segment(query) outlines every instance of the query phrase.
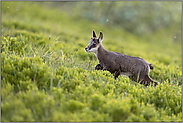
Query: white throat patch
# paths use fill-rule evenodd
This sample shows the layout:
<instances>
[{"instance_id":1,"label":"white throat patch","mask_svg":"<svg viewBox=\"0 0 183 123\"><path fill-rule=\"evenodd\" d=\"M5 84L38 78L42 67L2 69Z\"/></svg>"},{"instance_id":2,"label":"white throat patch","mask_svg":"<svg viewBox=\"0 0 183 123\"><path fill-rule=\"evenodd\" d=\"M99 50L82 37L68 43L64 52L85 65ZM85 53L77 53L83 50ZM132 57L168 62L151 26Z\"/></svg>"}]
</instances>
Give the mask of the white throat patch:
<instances>
[{"instance_id":1,"label":"white throat patch","mask_svg":"<svg viewBox=\"0 0 183 123\"><path fill-rule=\"evenodd\" d=\"M99 46L94 47L96 48L92 48L88 51L90 52L94 52L95 54L98 50L98 48Z\"/></svg>"},{"instance_id":2,"label":"white throat patch","mask_svg":"<svg viewBox=\"0 0 183 123\"><path fill-rule=\"evenodd\" d=\"M95 52L94 53L98 60L98 50Z\"/></svg>"}]
</instances>

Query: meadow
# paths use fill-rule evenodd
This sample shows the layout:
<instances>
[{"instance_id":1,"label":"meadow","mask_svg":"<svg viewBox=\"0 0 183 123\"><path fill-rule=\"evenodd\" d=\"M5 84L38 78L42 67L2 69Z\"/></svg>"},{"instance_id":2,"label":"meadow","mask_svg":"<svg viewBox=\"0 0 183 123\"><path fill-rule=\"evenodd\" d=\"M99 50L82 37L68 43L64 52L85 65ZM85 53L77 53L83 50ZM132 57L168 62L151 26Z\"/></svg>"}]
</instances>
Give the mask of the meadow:
<instances>
[{"instance_id":1,"label":"meadow","mask_svg":"<svg viewBox=\"0 0 183 123\"><path fill-rule=\"evenodd\" d=\"M38 2L7 2L3 1L1 4L1 92L1 121L6 122L16 121L35 122L116 122L182 122L182 59L181 48L182 44L181 39L175 39L175 35L170 31L174 29L174 25L165 29L163 28L155 32L144 35L135 35L117 26L107 26L103 24L71 15L57 8L46 6ZM98 36L101 30L104 35L103 46L108 50L122 53L127 55L141 57L154 66L154 70L151 70L150 77L161 83L155 87L142 85L130 80L128 77L124 76L115 80L110 72L106 71L99 71L93 70L99 62L93 53L87 53L83 50L88 44L91 37L93 28L96 32Z\"/></svg>"}]
</instances>

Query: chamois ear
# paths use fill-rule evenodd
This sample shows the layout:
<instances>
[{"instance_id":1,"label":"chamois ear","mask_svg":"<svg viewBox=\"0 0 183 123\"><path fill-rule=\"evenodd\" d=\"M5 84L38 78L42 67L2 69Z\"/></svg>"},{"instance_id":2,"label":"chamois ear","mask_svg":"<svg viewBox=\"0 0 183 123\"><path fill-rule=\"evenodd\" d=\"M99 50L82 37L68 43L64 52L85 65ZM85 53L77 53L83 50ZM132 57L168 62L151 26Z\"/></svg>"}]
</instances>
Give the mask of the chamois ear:
<instances>
[{"instance_id":1,"label":"chamois ear","mask_svg":"<svg viewBox=\"0 0 183 123\"><path fill-rule=\"evenodd\" d=\"M102 42L103 38L103 34L100 30L99 41L100 42Z\"/></svg>"},{"instance_id":2,"label":"chamois ear","mask_svg":"<svg viewBox=\"0 0 183 123\"><path fill-rule=\"evenodd\" d=\"M97 37L95 31L93 29L93 37Z\"/></svg>"}]
</instances>

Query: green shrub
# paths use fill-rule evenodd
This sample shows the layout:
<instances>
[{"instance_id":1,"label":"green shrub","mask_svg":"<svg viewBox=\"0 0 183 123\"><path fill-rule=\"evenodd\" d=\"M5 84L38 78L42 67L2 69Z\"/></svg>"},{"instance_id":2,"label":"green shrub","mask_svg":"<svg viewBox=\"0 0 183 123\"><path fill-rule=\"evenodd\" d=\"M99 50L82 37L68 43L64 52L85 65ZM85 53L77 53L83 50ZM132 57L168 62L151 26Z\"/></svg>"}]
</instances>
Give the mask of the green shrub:
<instances>
[{"instance_id":1,"label":"green shrub","mask_svg":"<svg viewBox=\"0 0 183 123\"><path fill-rule=\"evenodd\" d=\"M36 83L39 89L46 89L47 87L48 82L50 82L50 78L52 77L52 73L50 68L44 63L41 61L43 60L38 57L24 57L22 58L18 56L10 55L7 57L5 57L5 53L4 52L0 55L2 55L1 64L1 77L2 77L4 81L2 82L9 82L14 85L15 85L16 89L15 92L22 90L26 90L27 88L28 87L24 88L26 85L26 83L31 83L32 80L32 83Z\"/></svg>"},{"instance_id":2,"label":"green shrub","mask_svg":"<svg viewBox=\"0 0 183 123\"><path fill-rule=\"evenodd\" d=\"M23 55L25 52L26 45L24 41L19 41L18 42L17 37L7 37L1 36L1 52L11 53L12 54L16 52L16 53L21 54Z\"/></svg>"}]
</instances>

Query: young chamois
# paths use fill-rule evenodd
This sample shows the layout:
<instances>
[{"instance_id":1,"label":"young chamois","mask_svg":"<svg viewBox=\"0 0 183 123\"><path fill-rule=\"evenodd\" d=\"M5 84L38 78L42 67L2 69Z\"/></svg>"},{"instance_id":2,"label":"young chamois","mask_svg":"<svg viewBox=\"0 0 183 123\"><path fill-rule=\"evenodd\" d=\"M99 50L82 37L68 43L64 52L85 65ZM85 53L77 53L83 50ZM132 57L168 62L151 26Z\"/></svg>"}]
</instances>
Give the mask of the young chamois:
<instances>
[{"instance_id":1,"label":"young chamois","mask_svg":"<svg viewBox=\"0 0 183 123\"><path fill-rule=\"evenodd\" d=\"M100 63L96 65L95 70L106 70L113 74L115 79L120 75L125 75L129 77L132 81L135 81L146 86L152 84L155 86L159 83L155 81L150 78L149 75L150 69L153 69L153 66L141 58L137 57L134 57L130 56L115 52L108 51L102 46L103 34L101 31L98 39L94 30L93 31L93 37L90 39L89 44L85 49L86 52L94 52L99 62Z\"/></svg>"}]
</instances>

